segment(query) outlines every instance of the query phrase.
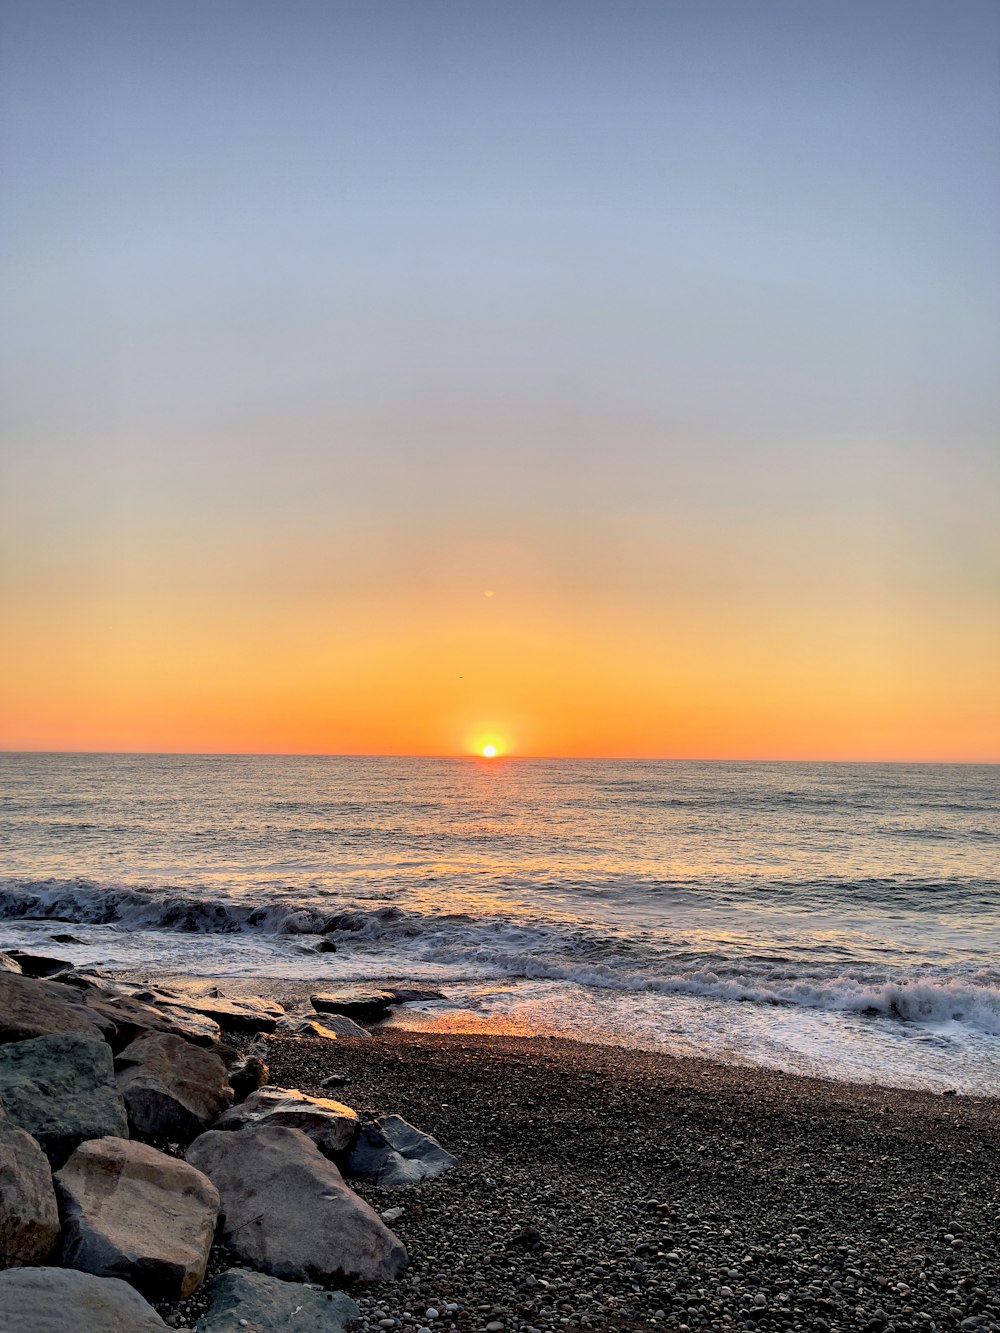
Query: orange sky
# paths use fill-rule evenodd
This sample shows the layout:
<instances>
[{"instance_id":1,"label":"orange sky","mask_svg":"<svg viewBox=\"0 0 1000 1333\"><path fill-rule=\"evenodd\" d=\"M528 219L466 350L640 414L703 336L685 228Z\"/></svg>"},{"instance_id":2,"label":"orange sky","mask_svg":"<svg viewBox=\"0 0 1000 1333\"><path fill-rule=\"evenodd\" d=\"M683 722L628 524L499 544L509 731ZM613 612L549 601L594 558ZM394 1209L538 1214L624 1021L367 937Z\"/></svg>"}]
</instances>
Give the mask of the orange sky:
<instances>
[{"instance_id":1,"label":"orange sky","mask_svg":"<svg viewBox=\"0 0 1000 1333\"><path fill-rule=\"evenodd\" d=\"M635 0L625 24L615 6L508 5L374 3L356 6L242 7L106 6L13 6L0 59L7 116L0 157L0 748L463 754L490 740L514 754L1000 760L1000 207L996 155L1000 11L995 7L776 3L764 28L745 0Z\"/></svg>"}]
</instances>

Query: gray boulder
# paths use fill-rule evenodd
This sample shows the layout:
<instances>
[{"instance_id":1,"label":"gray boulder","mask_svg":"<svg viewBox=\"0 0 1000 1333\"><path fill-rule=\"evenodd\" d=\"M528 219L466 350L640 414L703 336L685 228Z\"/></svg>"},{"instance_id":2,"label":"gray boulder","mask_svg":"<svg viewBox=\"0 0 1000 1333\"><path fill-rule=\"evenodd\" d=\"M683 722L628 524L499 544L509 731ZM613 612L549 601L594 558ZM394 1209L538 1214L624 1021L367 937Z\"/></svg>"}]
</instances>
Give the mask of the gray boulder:
<instances>
[{"instance_id":1,"label":"gray boulder","mask_svg":"<svg viewBox=\"0 0 1000 1333\"><path fill-rule=\"evenodd\" d=\"M124 1105L115 1086L111 1049L101 1040L73 1033L63 1033L0 1046L0 1100L10 1120L36 1138L53 1165L60 1166L80 1142L107 1135L129 1137Z\"/></svg>"},{"instance_id":2,"label":"gray boulder","mask_svg":"<svg viewBox=\"0 0 1000 1333\"><path fill-rule=\"evenodd\" d=\"M315 1143L326 1156L333 1157L349 1147L359 1126L358 1114L351 1108L332 1099L307 1096L299 1090L265 1086L248 1096L242 1104L232 1107L223 1114L212 1128L219 1130L238 1131L252 1124L280 1125L300 1130Z\"/></svg>"},{"instance_id":3,"label":"gray boulder","mask_svg":"<svg viewBox=\"0 0 1000 1333\"><path fill-rule=\"evenodd\" d=\"M321 1020L311 1017L287 1015L278 1021L275 1030L275 1036L309 1037L335 1040L339 1038L371 1038L370 1032L345 1015L334 1013L324 1013Z\"/></svg>"},{"instance_id":4,"label":"gray boulder","mask_svg":"<svg viewBox=\"0 0 1000 1333\"><path fill-rule=\"evenodd\" d=\"M100 1279L89 1274L48 1267L28 1267L0 1272L0 1333L84 1333L164 1333L167 1327L152 1307L128 1284L116 1279Z\"/></svg>"},{"instance_id":5,"label":"gray boulder","mask_svg":"<svg viewBox=\"0 0 1000 1333\"><path fill-rule=\"evenodd\" d=\"M214 1277L205 1289L211 1296L210 1310L196 1325L196 1333L290 1333L343 1333L348 1322L360 1318L357 1304L342 1292L319 1291L301 1284L287 1282L258 1273L235 1269Z\"/></svg>"},{"instance_id":6,"label":"gray boulder","mask_svg":"<svg viewBox=\"0 0 1000 1333\"><path fill-rule=\"evenodd\" d=\"M408 1261L403 1244L344 1182L338 1170L300 1130L264 1124L251 1126L237 1132L210 1131L195 1141L188 1150L187 1160L210 1178L219 1190L224 1218L223 1240L251 1266L274 1276L323 1283L345 1276L370 1281L394 1278Z\"/></svg>"},{"instance_id":7,"label":"gray boulder","mask_svg":"<svg viewBox=\"0 0 1000 1333\"><path fill-rule=\"evenodd\" d=\"M151 1299L179 1300L186 1297L202 1283L220 1206L218 1191L199 1170L146 1145L108 1137L85 1143L75 1152L55 1178L63 1220L62 1257L66 1266L102 1276L122 1278Z\"/></svg>"},{"instance_id":8,"label":"gray boulder","mask_svg":"<svg viewBox=\"0 0 1000 1333\"><path fill-rule=\"evenodd\" d=\"M205 1129L231 1104L233 1097L223 1061L217 1056L170 1034L148 1033L127 1046L116 1061L118 1087L124 1101L133 1134L138 1137L158 1140L165 1139L187 1142Z\"/></svg>"},{"instance_id":9,"label":"gray boulder","mask_svg":"<svg viewBox=\"0 0 1000 1333\"><path fill-rule=\"evenodd\" d=\"M27 1133L4 1119L0 1119L0 1268L44 1263L52 1254L59 1232L59 1217L49 1164L37 1141Z\"/></svg>"},{"instance_id":10,"label":"gray boulder","mask_svg":"<svg viewBox=\"0 0 1000 1333\"><path fill-rule=\"evenodd\" d=\"M0 973L0 1043L18 1042L55 1033L78 1033L100 1039L102 1034L99 1026L94 1019L83 1012L83 1006L75 1007L68 1001L50 994L45 986L31 978L5 970Z\"/></svg>"},{"instance_id":11,"label":"gray boulder","mask_svg":"<svg viewBox=\"0 0 1000 1333\"><path fill-rule=\"evenodd\" d=\"M346 1173L371 1180L380 1188L386 1189L404 1187L439 1176L457 1164L457 1159L445 1150L435 1138L421 1132L397 1115L387 1115L362 1124L345 1164Z\"/></svg>"}]
</instances>

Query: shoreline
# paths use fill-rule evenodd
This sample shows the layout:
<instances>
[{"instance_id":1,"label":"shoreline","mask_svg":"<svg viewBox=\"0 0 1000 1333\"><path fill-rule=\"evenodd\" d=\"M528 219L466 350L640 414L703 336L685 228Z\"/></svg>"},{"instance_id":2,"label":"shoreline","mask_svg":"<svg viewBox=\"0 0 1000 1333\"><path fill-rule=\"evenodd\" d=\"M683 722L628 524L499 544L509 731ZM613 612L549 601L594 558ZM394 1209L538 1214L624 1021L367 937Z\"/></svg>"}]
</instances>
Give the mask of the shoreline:
<instances>
[{"instance_id":1,"label":"shoreline","mask_svg":"<svg viewBox=\"0 0 1000 1333\"><path fill-rule=\"evenodd\" d=\"M750 1060L724 1059L715 1054L702 1056L666 1050L659 1046L632 1044L620 1036L590 1040L557 1034L532 1032L523 1026L497 1019L477 1028L463 1020L452 1026L438 1025L432 1017L430 1022L410 1023L403 1021L410 1006L403 1005L393 1009L388 1019L374 1024L373 1033L400 1032L431 1037L502 1039L565 1043L592 1049L618 1050L670 1061L692 1061L742 1071L760 1071L790 1079L842 1087L880 1089L887 1092L921 1094L934 1098L953 1094L967 1101L992 1101L1000 1105L1000 1070L997 1092L967 1092L960 1089L922 1088L880 1082L877 1077L852 1079L789 1069ZM309 997L327 986L373 988L413 985L411 979L403 974L352 981L335 978L282 978L278 976L250 975L241 977L163 973L142 969L110 970L108 975L122 981L152 985L165 985L199 994L214 986L232 996L256 996L282 1004L286 1010L315 1016ZM473 1011L455 1009L454 1013L472 1015Z\"/></svg>"}]
</instances>

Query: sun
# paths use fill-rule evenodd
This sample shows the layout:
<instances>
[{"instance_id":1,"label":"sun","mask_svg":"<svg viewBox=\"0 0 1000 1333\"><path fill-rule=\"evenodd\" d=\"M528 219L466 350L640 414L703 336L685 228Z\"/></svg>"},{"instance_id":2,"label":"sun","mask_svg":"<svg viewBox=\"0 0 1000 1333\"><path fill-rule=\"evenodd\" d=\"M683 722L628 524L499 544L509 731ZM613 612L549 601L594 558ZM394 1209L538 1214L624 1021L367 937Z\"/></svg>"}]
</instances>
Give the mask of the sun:
<instances>
[{"instance_id":1,"label":"sun","mask_svg":"<svg viewBox=\"0 0 1000 1333\"><path fill-rule=\"evenodd\" d=\"M490 759L495 758L498 753L497 745L489 743L482 746L481 751L482 758Z\"/></svg>"}]
</instances>

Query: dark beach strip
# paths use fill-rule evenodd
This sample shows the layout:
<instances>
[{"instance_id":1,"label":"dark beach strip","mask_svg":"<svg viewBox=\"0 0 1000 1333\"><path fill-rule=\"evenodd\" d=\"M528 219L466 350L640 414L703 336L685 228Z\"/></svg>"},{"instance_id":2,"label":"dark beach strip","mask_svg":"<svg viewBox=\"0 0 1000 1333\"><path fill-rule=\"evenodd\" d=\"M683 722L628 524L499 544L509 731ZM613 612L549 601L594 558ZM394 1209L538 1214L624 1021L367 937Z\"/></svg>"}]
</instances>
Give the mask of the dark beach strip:
<instances>
[{"instance_id":1,"label":"dark beach strip","mask_svg":"<svg viewBox=\"0 0 1000 1333\"><path fill-rule=\"evenodd\" d=\"M0 1222L6 1271L0 1273L0 1330L32 1333L59 1309L100 1308L77 1333L195 1327L199 1333L337 1332L359 1312L358 1329L486 1331L675 1328L830 1330L1000 1330L999 1179L1000 1101L835 1083L626 1049L543 1038L417 1034L390 1027L363 1030L415 992L389 983L382 992L310 998L291 985L264 999L248 997L246 984L131 982L0 955Z\"/></svg>"}]
</instances>

